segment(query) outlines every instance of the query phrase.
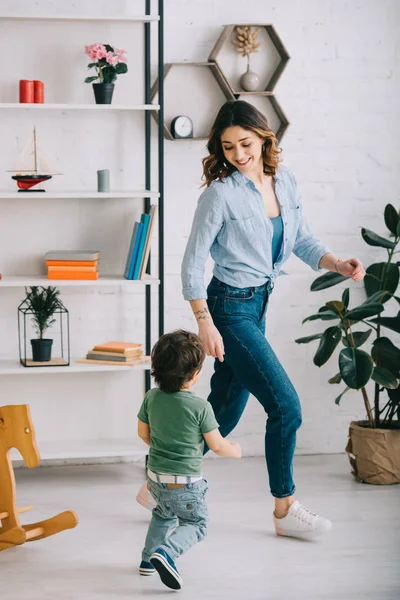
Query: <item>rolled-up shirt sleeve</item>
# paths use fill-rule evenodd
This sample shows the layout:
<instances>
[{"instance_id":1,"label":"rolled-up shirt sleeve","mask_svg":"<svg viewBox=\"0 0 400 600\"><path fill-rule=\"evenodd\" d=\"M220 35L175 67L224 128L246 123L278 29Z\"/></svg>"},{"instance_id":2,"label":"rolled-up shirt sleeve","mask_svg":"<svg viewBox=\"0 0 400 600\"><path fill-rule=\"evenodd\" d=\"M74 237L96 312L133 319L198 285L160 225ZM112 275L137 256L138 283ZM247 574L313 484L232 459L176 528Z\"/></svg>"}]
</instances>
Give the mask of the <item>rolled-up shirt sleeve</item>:
<instances>
[{"instance_id":1,"label":"rolled-up shirt sleeve","mask_svg":"<svg viewBox=\"0 0 400 600\"><path fill-rule=\"evenodd\" d=\"M297 233L293 248L293 253L300 259L316 271L320 271L319 264L321 257L330 252L329 248L318 239L312 232L304 214L300 196L294 176L292 174L292 180L295 187L296 201L300 208L300 219Z\"/></svg>"},{"instance_id":2,"label":"rolled-up shirt sleeve","mask_svg":"<svg viewBox=\"0 0 400 600\"><path fill-rule=\"evenodd\" d=\"M204 279L205 265L212 245L218 233L223 225L223 216L221 204L221 200L217 191L213 188L207 188L200 196L194 217L182 264L181 273L184 300L191 300L207 298L207 294Z\"/></svg>"}]
</instances>

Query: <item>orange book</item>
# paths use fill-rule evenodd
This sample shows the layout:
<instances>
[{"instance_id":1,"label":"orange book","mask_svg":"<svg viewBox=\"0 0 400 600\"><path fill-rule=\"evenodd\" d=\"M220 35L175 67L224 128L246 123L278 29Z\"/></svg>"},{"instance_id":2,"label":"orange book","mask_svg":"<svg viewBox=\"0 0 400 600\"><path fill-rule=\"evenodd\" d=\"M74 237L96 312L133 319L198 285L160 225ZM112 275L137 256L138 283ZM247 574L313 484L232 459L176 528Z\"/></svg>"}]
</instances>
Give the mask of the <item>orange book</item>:
<instances>
[{"instance_id":1,"label":"orange book","mask_svg":"<svg viewBox=\"0 0 400 600\"><path fill-rule=\"evenodd\" d=\"M101 344L92 347L94 351L105 351L110 352L123 353L139 349L137 348L142 348L142 344L127 342L112 341Z\"/></svg>"},{"instance_id":2,"label":"orange book","mask_svg":"<svg viewBox=\"0 0 400 600\"><path fill-rule=\"evenodd\" d=\"M97 266L48 266L48 273L54 272L77 273L84 273L97 271Z\"/></svg>"},{"instance_id":3,"label":"orange book","mask_svg":"<svg viewBox=\"0 0 400 600\"><path fill-rule=\"evenodd\" d=\"M98 260L92 261L72 261L64 260L66 261L56 260L46 260L46 265L49 267L61 266L65 267L78 266L86 266L84 267L93 266L97 266L99 261Z\"/></svg>"},{"instance_id":4,"label":"orange book","mask_svg":"<svg viewBox=\"0 0 400 600\"><path fill-rule=\"evenodd\" d=\"M57 271L53 271L48 273L48 279L51 280L96 280L100 277L98 271L90 272Z\"/></svg>"}]
</instances>

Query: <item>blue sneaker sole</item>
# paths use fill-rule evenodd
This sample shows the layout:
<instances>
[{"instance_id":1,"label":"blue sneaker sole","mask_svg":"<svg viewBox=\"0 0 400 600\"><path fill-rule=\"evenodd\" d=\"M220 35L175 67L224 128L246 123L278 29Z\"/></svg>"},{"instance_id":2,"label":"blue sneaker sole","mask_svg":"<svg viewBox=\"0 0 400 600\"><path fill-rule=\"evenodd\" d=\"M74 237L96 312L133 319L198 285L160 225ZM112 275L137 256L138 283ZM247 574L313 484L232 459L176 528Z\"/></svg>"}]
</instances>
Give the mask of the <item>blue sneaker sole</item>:
<instances>
[{"instance_id":1,"label":"blue sneaker sole","mask_svg":"<svg viewBox=\"0 0 400 600\"><path fill-rule=\"evenodd\" d=\"M162 555L154 552L150 559L151 563L157 571L160 576L161 580L165 585L171 589L177 590L181 589L182 585L182 579L179 575Z\"/></svg>"}]
</instances>

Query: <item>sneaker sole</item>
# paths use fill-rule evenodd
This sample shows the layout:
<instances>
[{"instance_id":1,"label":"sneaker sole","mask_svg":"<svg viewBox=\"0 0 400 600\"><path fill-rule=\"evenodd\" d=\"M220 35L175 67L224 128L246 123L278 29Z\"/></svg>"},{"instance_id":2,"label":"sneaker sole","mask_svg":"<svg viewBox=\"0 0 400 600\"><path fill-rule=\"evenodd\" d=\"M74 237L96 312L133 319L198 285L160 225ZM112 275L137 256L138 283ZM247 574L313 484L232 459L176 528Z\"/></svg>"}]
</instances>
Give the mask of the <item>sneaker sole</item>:
<instances>
[{"instance_id":1,"label":"sneaker sole","mask_svg":"<svg viewBox=\"0 0 400 600\"><path fill-rule=\"evenodd\" d=\"M155 552L150 558L151 563L157 571L162 581L165 585L171 589L177 590L181 589L182 585L182 579L173 569L166 559L161 555Z\"/></svg>"},{"instance_id":2,"label":"sneaker sole","mask_svg":"<svg viewBox=\"0 0 400 600\"><path fill-rule=\"evenodd\" d=\"M315 530L303 532L295 531L292 532L290 531L285 532L281 529L276 528L276 532L277 536L288 537L303 539L312 539L323 535L329 532L332 528L327 529L323 530Z\"/></svg>"},{"instance_id":3,"label":"sneaker sole","mask_svg":"<svg viewBox=\"0 0 400 600\"><path fill-rule=\"evenodd\" d=\"M143 569L139 568L139 574L142 576L150 576L155 574L156 570L155 569L149 570L151 569Z\"/></svg>"}]
</instances>

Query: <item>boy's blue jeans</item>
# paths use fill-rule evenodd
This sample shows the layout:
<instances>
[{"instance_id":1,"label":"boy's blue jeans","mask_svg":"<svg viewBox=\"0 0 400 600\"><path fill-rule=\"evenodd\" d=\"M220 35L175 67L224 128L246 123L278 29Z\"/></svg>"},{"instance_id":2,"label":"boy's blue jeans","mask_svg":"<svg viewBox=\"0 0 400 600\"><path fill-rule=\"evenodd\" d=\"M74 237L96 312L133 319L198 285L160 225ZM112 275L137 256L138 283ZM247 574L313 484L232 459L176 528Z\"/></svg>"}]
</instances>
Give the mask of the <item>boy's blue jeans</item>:
<instances>
[{"instance_id":1,"label":"boy's blue jeans","mask_svg":"<svg viewBox=\"0 0 400 600\"><path fill-rule=\"evenodd\" d=\"M208 398L214 410L222 436L226 437L238 423L251 393L258 399L268 416L266 425L265 452L271 492L273 496L280 498L291 496L295 490L292 469L292 464L296 441L296 432L301 424L301 409L298 396L288 376L265 337L265 315L267 307L269 290L268 283L258 287L242 288L231 287L213 277L208 288L208 307L213 320L223 339L225 352L224 362L215 361L215 371L211 379L211 391Z\"/></svg>"},{"instance_id":2,"label":"boy's blue jeans","mask_svg":"<svg viewBox=\"0 0 400 600\"><path fill-rule=\"evenodd\" d=\"M150 555L160 546L174 560L195 544L203 539L207 533L208 511L206 496L208 488L207 481L203 479L176 489L169 489L166 485L149 480L151 493L157 502L157 506L152 512L152 518L150 522L142 555L142 560L149 562Z\"/></svg>"}]
</instances>

